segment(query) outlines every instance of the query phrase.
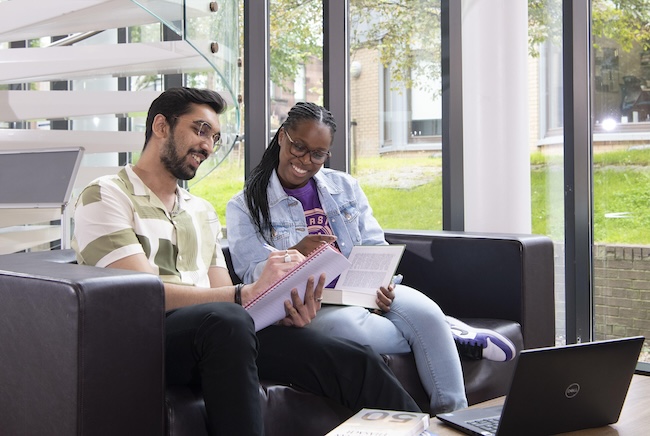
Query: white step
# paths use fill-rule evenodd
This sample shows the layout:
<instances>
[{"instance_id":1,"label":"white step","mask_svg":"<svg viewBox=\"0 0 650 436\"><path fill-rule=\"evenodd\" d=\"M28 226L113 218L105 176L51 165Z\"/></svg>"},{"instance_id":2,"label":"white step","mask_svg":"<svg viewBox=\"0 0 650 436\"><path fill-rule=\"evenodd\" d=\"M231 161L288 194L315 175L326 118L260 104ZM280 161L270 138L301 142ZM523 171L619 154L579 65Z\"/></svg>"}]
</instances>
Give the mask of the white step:
<instances>
[{"instance_id":1,"label":"white step","mask_svg":"<svg viewBox=\"0 0 650 436\"><path fill-rule=\"evenodd\" d=\"M144 132L117 132L95 131L76 131L29 129L0 129L0 150L23 150L68 148L80 146L84 148L86 153L140 152L144 144Z\"/></svg>"},{"instance_id":2,"label":"white step","mask_svg":"<svg viewBox=\"0 0 650 436\"><path fill-rule=\"evenodd\" d=\"M15 0L0 2L0 41L18 41L56 35L62 35L140 25L158 22L158 19L131 0ZM174 21L180 21L183 17L181 0L142 0L140 3L151 8L158 17L167 23L173 25ZM193 1L187 11L188 16L209 15L209 0L204 2L193 3L198 7L192 9Z\"/></svg>"},{"instance_id":3,"label":"white step","mask_svg":"<svg viewBox=\"0 0 650 436\"><path fill-rule=\"evenodd\" d=\"M185 41L167 41L165 42L71 46L40 48L3 49L0 61L0 84L6 84L66 80L107 76L126 76L149 75L153 73L168 74L196 71L207 71L212 69L210 65L198 52ZM211 62L218 62L218 57L227 56L227 47L220 47L219 53L212 56Z\"/></svg>"},{"instance_id":4,"label":"white step","mask_svg":"<svg viewBox=\"0 0 650 436\"><path fill-rule=\"evenodd\" d=\"M61 219L61 208L26 208L24 209L0 209L0 228L7 227L30 224L40 224Z\"/></svg>"},{"instance_id":5,"label":"white step","mask_svg":"<svg viewBox=\"0 0 650 436\"><path fill-rule=\"evenodd\" d=\"M107 114L123 114L139 112L146 113L151 103L161 93L157 91L16 91L0 90L0 121L10 122L17 121L51 119L60 119Z\"/></svg>"},{"instance_id":6,"label":"white step","mask_svg":"<svg viewBox=\"0 0 650 436\"><path fill-rule=\"evenodd\" d=\"M0 229L0 255L13 253L31 248L57 240L61 238L61 230L60 226L55 226L45 225L43 226L23 226Z\"/></svg>"}]
</instances>

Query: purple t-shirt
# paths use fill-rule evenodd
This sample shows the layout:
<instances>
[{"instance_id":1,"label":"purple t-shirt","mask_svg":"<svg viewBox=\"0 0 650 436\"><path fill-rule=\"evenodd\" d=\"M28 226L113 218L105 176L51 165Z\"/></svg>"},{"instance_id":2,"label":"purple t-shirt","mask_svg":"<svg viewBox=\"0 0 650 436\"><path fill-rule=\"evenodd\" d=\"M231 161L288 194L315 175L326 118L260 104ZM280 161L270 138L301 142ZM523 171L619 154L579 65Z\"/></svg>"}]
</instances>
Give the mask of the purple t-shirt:
<instances>
[{"instance_id":1,"label":"purple t-shirt","mask_svg":"<svg viewBox=\"0 0 650 436\"><path fill-rule=\"evenodd\" d=\"M292 189L284 189L287 194L297 199L301 202L304 211L309 234L319 234L334 235L319 199L315 181L311 178L306 185L300 188Z\"/></svg>"},{"instance_id":2,"label":"purple t-shirt","mask_svg":"<svg viewBox=\"0 0 650 436\"><path fill-rule=\"evenodd\" d=\"M315 181L311 178L306 185L300 188L292 189L284 188L285 192L289 195L297 199L301 202L304 211L309 234L319 234L332 235L334 234L330 226L326 215L323 209L319 199ZM331 288L334 287L339 277L337 277L325 287ZM338 250L338 246L335 241L335 246Z\"/></svg>"}]
</instances>

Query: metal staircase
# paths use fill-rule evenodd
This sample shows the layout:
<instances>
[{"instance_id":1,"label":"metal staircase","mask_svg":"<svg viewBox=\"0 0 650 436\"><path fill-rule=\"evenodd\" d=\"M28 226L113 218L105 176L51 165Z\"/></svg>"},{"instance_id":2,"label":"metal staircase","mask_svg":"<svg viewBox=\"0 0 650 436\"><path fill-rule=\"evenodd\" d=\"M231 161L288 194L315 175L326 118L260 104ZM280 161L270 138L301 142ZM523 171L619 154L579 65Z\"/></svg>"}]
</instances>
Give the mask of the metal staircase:
<instances>
[{"instance_id":1,"label":"metal staircase","mask_svg":"<svg viewBox=\"0 0 650 436\"><path fill-rule=\"evenodd\" d=\"M230 145L203 165L193 184L216 168L230 151L240 127L239 84L240 73L238 24L239 0L208 1L204 0L22 0L0 1L0 151L56 149L83 147L85 151L72 196L97 176L117 172L124 163L134 161L143 145L146 112L152 100L169 86L191 86L211 88L220 92L232 108L221 117L222 131ZM59 229L70 217L45 208L0 209L0 254L68 245L69 241L61 240ZM25 180L4 181L1 189L11 189ZM24 177L29 178L30 168L24 168Z\"/></svg>"}]
</instances>

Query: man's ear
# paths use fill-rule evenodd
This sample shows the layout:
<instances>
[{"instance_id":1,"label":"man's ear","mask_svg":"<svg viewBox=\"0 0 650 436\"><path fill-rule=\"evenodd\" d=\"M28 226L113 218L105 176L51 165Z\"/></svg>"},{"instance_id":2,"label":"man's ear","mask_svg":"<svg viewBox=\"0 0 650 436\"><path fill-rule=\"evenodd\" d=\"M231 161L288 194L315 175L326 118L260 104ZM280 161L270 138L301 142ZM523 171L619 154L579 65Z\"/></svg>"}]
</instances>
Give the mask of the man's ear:
<instances>
[{"instance_id":1,"label":"man's ear","mask_svg":"<svg viewBox=\"0 0 650 436\"><path fill-rule=\"evenodd\" d=\"M152 134L161 139L166 139L169 134L170 130L170 126L165 116L161 114L157 114L154 118L152 125Z\"/></svg>"}]
</instances>

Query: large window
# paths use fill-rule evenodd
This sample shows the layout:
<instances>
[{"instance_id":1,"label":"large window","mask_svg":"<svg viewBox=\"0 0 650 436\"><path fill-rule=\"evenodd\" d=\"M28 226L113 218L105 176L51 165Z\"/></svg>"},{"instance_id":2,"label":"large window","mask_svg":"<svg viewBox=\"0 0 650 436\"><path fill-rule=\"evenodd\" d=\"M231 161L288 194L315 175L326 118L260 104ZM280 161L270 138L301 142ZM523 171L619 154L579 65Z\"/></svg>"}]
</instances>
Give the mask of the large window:
<instances>
[{"instance_id":1,"label":"large window","mask_svg":"<svg viewBox=\"0 0 650 436\"><path fill-rule=\"evenodd\" d=\"M565 131L565 100L572 87L564 87L563 24L562 10L573 2L528 0L528 61L529 140L517 141L516 146L530 149L531 221L532 233L548 235L555 242L556 278L556 317L557 343L571 340L577 313L567 313L566 294L573 292L565 265L565 251L576 244L575 230L564 226L572 213L565 214L566 188L571 179L582 178L583 187L593 181L594 214L587 226L593 225L593 274L594 300L595 339L647 333L650 328L645 302L650 285L650 269L646 273L645 264L650 262L650 251L646 205L650 204L647 168L650 158L650 102L650 58L647 53L648 6L642 1L616 2L593 0L593 49L590 67L591 80L582 77L581 83L592 83L594 149L585 151L585 140L578 152L593 158L593 173L584 174L565 166L565 149L571 149L575 125ZM350 0L349 32L350 36L350 126L339 125L339 131L349 127L348 151L351 157L351 173L359 180L381 225L386 229L442 229L442 149L444 142L441 136L440 1L398 2ZM321 2L296 3L274 0L271 4L271 79L274 85L271 105L273 130L282 120L283 112L300 99L323 103ZM582 215L589 208L578 199L566 207L580 203ZM509 117L508 107L503 107L503 117ZM581 271L583 278L592 276Z\"/></svg>"},{"instance_id":2,"label":"large window","mask_svg":"<svg viewBox=\"0 0 650 436\"><path fill-rule=\"evenodd\" d=\"M369 199L380 224L386 229L425 229L434 230L442 228L441 142L440 19L440 0L413 2L385 2L350 0L351 65L350 92L352 174L358 178Z\"/></svg>"},{"instance_id":3,"label":"large window","mask_svg":"<svg viewBox=\"0 0 650 436\"><path fill-rule=\"evenodd\" d=\"M647 231L649 222L650 158L650 74L648 68L648 25L650 21L650 6L643 2L615 2L592 0L591 91L593 129L592 154L593 230L593 305L594 339L604 339L647 334L650 330L650 238ZM547 10L531 9L531 35L543 42L539 47L530 81L537 84L537 123L532 123L537 133L536 144L537 151L531 165L533 197L533 232L550 235L556 243L556 313L558 342L563 343L565 330L564 259L564 230L563 135L564 131L562 57L562 49L554 35L561 34L558 21L561 2L546 2ZM646 345L640 361L650 362L650 354ZM540 2L529 2L532 7ZM575 315L568 313L569 320Z\"/></svg>"},{"instance_id":4,"label":"large window","mask_svg":"<svg viewBox=\"0 0 650 436\"><path fill-rule=\"evenodd\" d=\"M600 339L639 335L650 336L650 218L650 31L650 5L646 2L610 2L594 0L592 4L593 14L593 64L594 140L593 144L594 242L593 252L594 274L595 336ZM650 363L650 348L647 343L640 360Z\"/></svg>"},{"instance_id":5,"label":"large window","mask_svg":"<svg viewBox=\"0 0 650 436\"><path fill-rule=\"evenodd\" d=\"M410 87L406 86L399 78L394 77L394 64L384 67L382 76L383 82L381 86L383 107L379 114L383 130L380 135L379 154L384 155L399 152L411 152L418 151L437 152L441 151L442 135L442 103L440 94L441 84L439 77L432 77L421 72L433 69L427 67L425 62L416 59L415 63L417 67L412 69L410 73ZM354 96L361 99L365 98L362 96Z\"/></svg>"},{"instance_id":6,"label":"large window","mask_svg":"<svg viewBox=\"0 0 650 436\"><path fill-rule=\"evenodd\" d=\"M529 40L542 42L529 45L530 60L529 65L530 101L530 109L531 185L531 203L532 233L550 236L555 245L555 259L556 343L562 344L566 343L564 265L565 260L564 237L564 154L562 53L561 34L561 1L546 2L546 7L539 9L529 9Z\"/></svg>"}]
</instances>

